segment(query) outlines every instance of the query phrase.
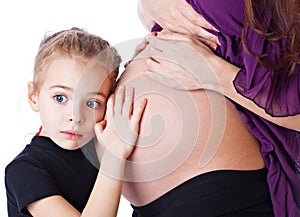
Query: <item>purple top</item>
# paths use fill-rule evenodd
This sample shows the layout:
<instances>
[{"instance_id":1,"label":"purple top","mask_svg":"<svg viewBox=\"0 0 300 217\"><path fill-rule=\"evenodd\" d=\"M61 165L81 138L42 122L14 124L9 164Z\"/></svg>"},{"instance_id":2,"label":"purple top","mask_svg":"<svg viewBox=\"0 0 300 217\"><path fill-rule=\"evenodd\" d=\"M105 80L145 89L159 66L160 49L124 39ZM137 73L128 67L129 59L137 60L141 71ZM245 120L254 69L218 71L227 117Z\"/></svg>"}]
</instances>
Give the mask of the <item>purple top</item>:
<instances>
[{"instance_id":1,"label":"purple top","mask_svg":"<svg viewBox=\"0 0 300 217\"><path fill-rule=\"evenodd\" d=\"M206 19L220 31L217 35L221 45L216 51L218 55L241 68L234 81L234 85L238 93L252 100L259 106L265 109L266 112L274 116L286 116L300 114L300 65L297 65L293 76L287 78L288 68L283 69L279 73L259 65L256 59L243 50L241 40L242 30L245 18L244 13L244 2L240 0L187 0L197 12L203 15ZM269 184L270 192L276 217L284 217L282 216L295 217L300 216L300 132L295 131L278 126L258 116L246 109L236 105L248 128L261 144L261 150L266 166L269 170L267 179ZM248 27L245 35L246 43L249 49L257 54L261 54L265 53L269 54L269 60L274 61L279 58L280 48L285 44L278 42L270 43L265 38ZM157 25L152 30L159 30Z\"/></svg>"}]
</instances>

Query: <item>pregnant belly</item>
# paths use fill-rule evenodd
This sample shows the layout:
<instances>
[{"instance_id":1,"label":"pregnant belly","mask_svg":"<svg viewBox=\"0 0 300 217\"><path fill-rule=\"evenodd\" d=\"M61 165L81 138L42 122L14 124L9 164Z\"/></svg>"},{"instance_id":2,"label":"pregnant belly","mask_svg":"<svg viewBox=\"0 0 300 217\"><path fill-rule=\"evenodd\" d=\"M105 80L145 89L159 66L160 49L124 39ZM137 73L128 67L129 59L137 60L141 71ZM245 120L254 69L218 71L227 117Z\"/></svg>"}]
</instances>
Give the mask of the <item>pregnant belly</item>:
<instances>
[{"instance_id":1,"label":"pregnant belly","mask_svg":"<svg viewBox=\"0 0 300 217\"><path fill-rule=\"evenodd\" d=\"M117 84L135 87L135 98L148 98L148 103L142 119L139 138L134 151L126 163L125 180L123 194L132 204L139 206L144 205L152 201L183 182L195 176L212 170L229 169L254 169L263 167L258 145L256 141L248 132L233 105L222 96L214 92L201 90L193 91L174 90L146 77L141 70L145 67L142 60L135 60L126 70Z\"/></svg>"}]
</instances>

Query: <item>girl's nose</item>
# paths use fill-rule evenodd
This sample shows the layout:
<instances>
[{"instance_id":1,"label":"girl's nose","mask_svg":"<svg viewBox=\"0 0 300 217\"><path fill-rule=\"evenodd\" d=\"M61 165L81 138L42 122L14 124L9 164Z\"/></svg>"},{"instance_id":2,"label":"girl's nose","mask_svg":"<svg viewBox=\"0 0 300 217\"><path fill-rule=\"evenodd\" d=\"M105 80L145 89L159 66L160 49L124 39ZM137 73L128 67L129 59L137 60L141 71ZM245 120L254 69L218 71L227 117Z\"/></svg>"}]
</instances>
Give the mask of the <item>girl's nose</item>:
<instances>
[{"instance_id":1,"label":"girl's nose","mask_svg":"<svg viewBox=\"0 0 300 217\"><path fill-rule=\"evenodd\" d=\"M83 109L78 108L74 109L76 108L73 108L72 111L71 111L69 116L68 119L69 122L73 122L75 124L82 124L84 121L84 116L82 111L81 110Z\"/></svg>"},{"instance_id":2,"label":"girl's nose","mask_svg":"<svg viewBox=\"0 0 300 217\"><path fill-rule=\"evenodd\" d=\"M83 122L81 118L79 118L75 117L77 118L73 117L68 119L70 120L68 121L73 122L77 124L81 124Z\"/></svg>"}]
</instances>

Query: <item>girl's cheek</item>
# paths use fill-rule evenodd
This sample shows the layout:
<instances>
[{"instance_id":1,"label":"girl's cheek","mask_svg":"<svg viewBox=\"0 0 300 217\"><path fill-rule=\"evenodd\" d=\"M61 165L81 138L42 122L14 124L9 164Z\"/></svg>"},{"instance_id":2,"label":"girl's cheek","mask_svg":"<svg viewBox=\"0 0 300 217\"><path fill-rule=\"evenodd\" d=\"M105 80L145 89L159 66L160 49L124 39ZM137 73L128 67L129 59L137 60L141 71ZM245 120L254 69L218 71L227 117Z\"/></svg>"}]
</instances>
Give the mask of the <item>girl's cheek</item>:
<instances>
[{"instance_id":1,"label":"girl's cheek","mask_svg":"<svg viewBox=\"0 0 300 217\"><path fill-rule=\"evenodd\" d=\"M100 110L94 113L94 118L95 122L98 122L104 119L105 114L105 110L106 109L102 108Z\"/></svg>"}]
</instances>

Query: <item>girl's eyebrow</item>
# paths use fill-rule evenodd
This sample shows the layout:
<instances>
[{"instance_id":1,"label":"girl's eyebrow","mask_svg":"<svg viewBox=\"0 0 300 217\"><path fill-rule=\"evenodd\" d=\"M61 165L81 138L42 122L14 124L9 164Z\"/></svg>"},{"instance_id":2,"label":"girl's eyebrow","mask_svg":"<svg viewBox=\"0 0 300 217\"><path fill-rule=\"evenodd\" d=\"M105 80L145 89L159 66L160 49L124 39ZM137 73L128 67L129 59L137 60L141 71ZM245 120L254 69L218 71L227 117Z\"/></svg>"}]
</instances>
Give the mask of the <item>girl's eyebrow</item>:
<instances>
[{"instance_id":1,"label":"girl's eyebrow","mask_svg":"<svg viewBox=\"0 0 300 217\"><path fill-rule=\"evenodd\" d=\"M54 85L50 86L50 89L60 88L63 89L70 91L73 91L73 88L67 86L61 85ZM106 98L108 98L108 96L102 92L100 91L94 91L87 93L90 95L95 95L100 96Z\"/></svg>"},{"instance_id":2,"label":"girl's eyebrow","mask_svg":"<svg viewBox=\"0 0 300 217\"><path fill-rule=\"evenodd\" d=\"M105 98L109 97L108 96L102 92L96 91L92 92L89 92L90 95L94 95L101 96Z\"/></svg>"},{"instance_id":3,"label":"girl's eyebrow","mask_svg":"<svg viewBox=\"0 0 300 217\"><path fill-rule=\"evenodd\" d=\"M49 89L53 89L58 88L65 89L71 91L72 91L74 90L70 87L62 85L52 85L52 87L51 85Z\"/></svg>"}]
</instances>

